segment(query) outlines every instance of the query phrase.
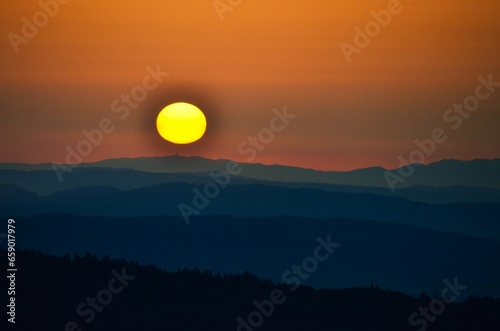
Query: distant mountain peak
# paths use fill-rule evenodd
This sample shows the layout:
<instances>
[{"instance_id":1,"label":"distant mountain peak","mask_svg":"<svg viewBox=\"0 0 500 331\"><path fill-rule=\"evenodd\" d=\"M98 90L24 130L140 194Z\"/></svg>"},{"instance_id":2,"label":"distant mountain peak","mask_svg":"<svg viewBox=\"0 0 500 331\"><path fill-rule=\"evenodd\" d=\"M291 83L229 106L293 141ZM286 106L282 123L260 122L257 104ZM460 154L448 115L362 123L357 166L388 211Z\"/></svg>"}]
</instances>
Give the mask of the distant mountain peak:
<instances>
[{"instance_id":1,"label":"distant mountain peak","mask_svg":"<svg viewBox=\"0 0 500 331\"><path fill-rule=\"evenodd\" d=\"M425 165L415 164L404 166L398 169L388 170L378 166L348 171L324 171L277 164L269 165L258 163L240 163L243 172L238 176L258 180L281 182L314 183L389 188L385 175L389 172L399 176L403 179L396 188L402 188L416 185L441 187L448 186L458 186L481 187L500 189L500 159L485 159L463 160L446 159ZM221 159L210 159L198 156L186 156L175 154L156 157L117 158L88 163L83 163L75 169L91 168L128 169L152 173L168 173L173 174L208 173L212 171L225 171L227 164L231 160ZM0 169L17 171L53 170L51 164L0 163ZM409 176L405 168L415 168Z\"/></svg>"}]
</instances>

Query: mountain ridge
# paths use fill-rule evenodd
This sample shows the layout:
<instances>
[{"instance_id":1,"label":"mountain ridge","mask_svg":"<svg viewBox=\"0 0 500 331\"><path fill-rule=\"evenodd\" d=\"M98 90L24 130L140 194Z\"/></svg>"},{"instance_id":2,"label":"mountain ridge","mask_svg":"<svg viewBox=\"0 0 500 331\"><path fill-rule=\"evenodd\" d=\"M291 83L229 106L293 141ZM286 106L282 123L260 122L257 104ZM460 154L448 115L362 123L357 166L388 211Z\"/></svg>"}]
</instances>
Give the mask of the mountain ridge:
<instances>
[{"instance_id":1,"label":"mountain ridge","mask_svg":"<svg viewBox=\"0 0 500 331\"><path fill-rule=\"evenodd\" d=\"M343 217L384 222L409 224L417 226L445 231L455 231L484 238L492 238L500 240L500 204L447 204L437 205L415 202L396 197L387 197L366 193L351 193L331 192L314 189L302 189L255 184L231 185L222 190L217 197L208 200L203 209L196 209L197 213L205 216L214 215L227 215L239 217L257 217L290 215L320 219L331 217ZM10 186L4 187L0 185L0 195L9 208L0 208L0 216L26 216L51 212L62 212L79 215L124 217L129 216L155 216L160 215L181 216L180 204L194 209L195 187L202 193L203 187L180 182L160 184L131 190L123 190L105 187L81 187L55 193L46 197L41 197L20 189L15 190Z\"/></svg>"},{"instance_id":2,"label":"mountain ridge","mask_svg":"<svg viewBox=\"0 0 500 331\"><path fill-rule=\"evenodd\" d=\"M326 171L282 165L265 165L261 163L238 163L242 170L239 176L254 179L284 182L315 183L390 188L386 175L391 174L401 177L402 181L397 184L396 189L418 185L439 187L452 186L460 186L483 187L493 189L500 189L500 159L477 159L469 161L446 159L425 165L417 166L413 165L405 166L399 169L388 170L382 167L372 167L347 171ZM215 160L199 157L188 157L173 155L175 156L109 159L91 163L82 163L76 168L94 168L101 167L113 169L130 169L153 173L181 173L186 174L196 172L224 171L228 162L235 161L221 159ZM52 170L52 164L46 163L34 165L18 163L0 163L0 169L29 171L40 170ZM401 175L408 172L407 167L413 167L414 172L410 177ZM62 178L70 174L72 172L65 172ZM58 180L55 173L54 180Z\"/></svg>"},{"instance_id":3,"label":"mountain ridge","mask_svg":"<svg viewBox=\"0 0 500 331\"><path fill-rule=\"evenodd\" d=\"M246 217L240 218L217 216L195 218L188 228L180 217L89 217L64 214L45 214L15 219L17 228L23 235L23 240L19 242L19 249L40 249L46 253L60 255L94 253L99 256L107 255L156 265L167 270L176 270L184 268L200 268L222 273L241 273L247 271L274 281L281 281L282 273L311 254L319 237L341 245L326 262L321 263L316 272L302 283L317 288L342 288L356 286L367 286L373 280L383 288L400 291L412 295L419 295L423 289L431 293L439 290L444 278L459 277L469 288L467 294L500 296L498 284L500 269L496 258L500 250L499 240L480 239L457 233L444 232L405 225L340 218L331 218L322 220L298 217Z\"/></svg>"}]
</instances>

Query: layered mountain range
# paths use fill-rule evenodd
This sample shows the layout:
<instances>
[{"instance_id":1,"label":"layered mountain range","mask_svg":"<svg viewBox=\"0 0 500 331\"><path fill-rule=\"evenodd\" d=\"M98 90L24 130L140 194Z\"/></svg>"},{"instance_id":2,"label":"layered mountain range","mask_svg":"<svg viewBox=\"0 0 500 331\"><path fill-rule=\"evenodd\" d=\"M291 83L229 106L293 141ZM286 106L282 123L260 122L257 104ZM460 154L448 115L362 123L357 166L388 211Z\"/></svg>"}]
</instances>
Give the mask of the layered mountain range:
<instances>
[{"instance_id":1,"label":"layered mountain range","mask_svg":"<svg viewBox=\"0 0 500 331\"><path fill-rule=\"evenodd\" d=\"M414 173L406 178L399 189L391 190L386 185L386 169L372 168L346 172L328 172L273 165L237 164L230 161L173 156L158 158L116 159L69 167L59 182L52 165L0 164L0 216L16 219L19 235L18 246L59 255L92 253L154 264L165 269L200 268L223 273L241 273L246 271L280 283L284 271L311 255L317 237L329 237L341 245L337 252L303 283L314 287L339 288L369 285L372 281L384 288L417 295L422 291L439 291L443 280L457 277L468 286L468 294L500 296L500 265L497 258L500 254L500 160L444 161L428 165L414 165ZM227 173L228 164L238 168L237 174ZM389 171L397 176L400 172L396 169Z\"/></svg>"}]
</instances>

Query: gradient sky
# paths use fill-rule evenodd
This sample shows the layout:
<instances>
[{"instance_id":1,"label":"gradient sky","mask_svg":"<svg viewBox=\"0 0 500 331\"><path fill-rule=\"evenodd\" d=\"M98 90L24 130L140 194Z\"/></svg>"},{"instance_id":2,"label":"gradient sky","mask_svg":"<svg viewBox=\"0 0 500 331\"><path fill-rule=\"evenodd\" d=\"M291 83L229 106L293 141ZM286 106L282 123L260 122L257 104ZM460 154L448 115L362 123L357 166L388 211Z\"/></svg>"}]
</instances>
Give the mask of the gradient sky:
<instances>
[{"instance_id":1,"label":"gradient sky","mask_svg":"<svg viewBox=\"0 0 500 331\"><path fill-rule=\"evenodd\" d=\"M339 45L343 42L353 44L355 26L362 28L374 18L369 13L387 8L389 1L275 0L249 0L225 13L221 22L211 0L73 1L59 7L59 12L26 44L20 45L16 55L7 36L10 31L20 35L24 16L31 20L41 8L36 0L6 2L0 13L0 65L1 77L0 162L65 162L66 146L76 147L83 138L81 130L96 128L102 118L110 118L117 127L82 161L89 162L107 158L170 155L175 153L246 161L247 156L238 153L238 145L267 126L273 115L272 109L286 106L289 112L298 115L252 162L277 163L322 169L343 170L372 166L398 167L398 155L406 156L416 148L413 140L428 138L434 128L442 128L450 136L425 162L447 159L500 158L500 90L493 94L455 131L441 118L446 110L473 93L478 83L477 77L491 75L500 82L500 0L481 0L401 1L403 12L392 16L391 22L348 64ZM193 102L205 111L209 122L208 130L203 140L188 146L176 146L161 140L155 129L156 113L173 100ZM170 75L121 121L109 108L114 100L141 83L148 67L158 66Z\"/></svg>"}]
</instances>

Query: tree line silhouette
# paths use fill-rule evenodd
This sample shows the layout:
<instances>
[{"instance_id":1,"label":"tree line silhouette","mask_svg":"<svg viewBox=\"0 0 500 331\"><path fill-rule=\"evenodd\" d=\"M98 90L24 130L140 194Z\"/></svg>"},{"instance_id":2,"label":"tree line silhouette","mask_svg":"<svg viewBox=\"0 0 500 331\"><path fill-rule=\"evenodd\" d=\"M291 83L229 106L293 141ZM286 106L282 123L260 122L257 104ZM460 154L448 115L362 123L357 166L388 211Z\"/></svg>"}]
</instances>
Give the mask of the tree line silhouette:
<instances>
[{"instance_id":1,"label":"tree line silhouette","mask_svg":"<svg viewBox=\"0 0 500 331\"><path fill-rule=\"evenodd\" d=\"M66 326L72 321L82 330L135 330L139 331L172 330L203 330L208 331L241 330L248 331L248 328L239 327L238 316L246 321L250 313L257 310L254 302L264 302L273 290L279 289L286 298L285 302L274 307L272 314L257 327L248 326L254 330L355 330L360 331L367 330L418 330L410 325L407 318L421 306L427 307L432 298L424 293L418 298L396 292L381 289L373 283L365 288L337 289L318 289L302 286L293 292L287 284L276 284L247 273L222 275L196 269L192 270L164 271L152 265L145 266L119 259L112 259L106 256L100 259L93 255L77 256L66 255L59 257L45 255L38 251L18 250L17 254L16 325L7 322L6 313L2 313L2 330L72 330ZM465 301L448 304L444 312L428 325L428 330L500 330L500 299L489 297L469 297ZM77 311L77 306L108 286L113 276L112 270L119 271L126 270L126 274L135 277L107 304L102 307L89 324ZM8 287L6 277L1 277L0 284L2 291ZM6 307L6 301L2 295L2 307ZM6 250L0 250L1 256L6 256Z\"/></svg>"}]
</instances>

